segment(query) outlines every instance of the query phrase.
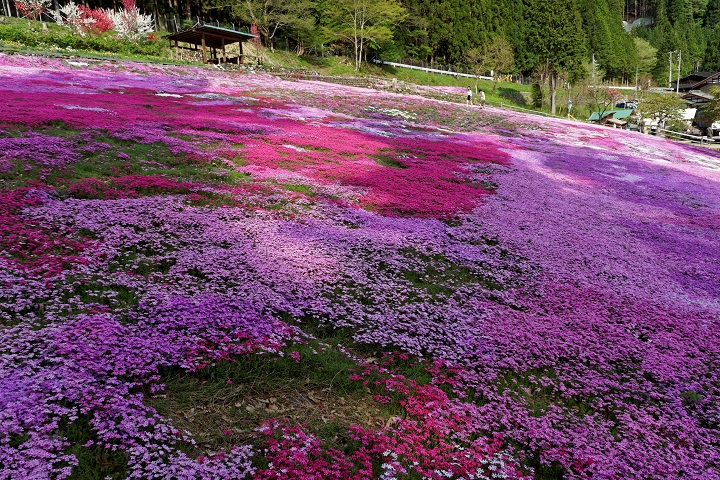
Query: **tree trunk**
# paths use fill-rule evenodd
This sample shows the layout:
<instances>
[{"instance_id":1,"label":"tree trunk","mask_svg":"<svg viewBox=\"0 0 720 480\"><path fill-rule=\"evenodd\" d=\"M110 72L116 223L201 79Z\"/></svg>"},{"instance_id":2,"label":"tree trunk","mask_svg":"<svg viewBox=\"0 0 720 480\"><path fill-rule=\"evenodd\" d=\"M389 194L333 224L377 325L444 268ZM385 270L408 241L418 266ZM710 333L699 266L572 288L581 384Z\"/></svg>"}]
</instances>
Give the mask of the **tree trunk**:
<instances>
[{"instance_id":1,"label":"tree trunk","mask_svg":"<svg viewBox=\"0 0 720 480\"><path fill-rule=\"evenodd\" d=\"M549 75L550 97L550 113L554 116L556 113L556 97L557 91L556 89L557 73L552 71Z\"/></svg>"}]
</instances>

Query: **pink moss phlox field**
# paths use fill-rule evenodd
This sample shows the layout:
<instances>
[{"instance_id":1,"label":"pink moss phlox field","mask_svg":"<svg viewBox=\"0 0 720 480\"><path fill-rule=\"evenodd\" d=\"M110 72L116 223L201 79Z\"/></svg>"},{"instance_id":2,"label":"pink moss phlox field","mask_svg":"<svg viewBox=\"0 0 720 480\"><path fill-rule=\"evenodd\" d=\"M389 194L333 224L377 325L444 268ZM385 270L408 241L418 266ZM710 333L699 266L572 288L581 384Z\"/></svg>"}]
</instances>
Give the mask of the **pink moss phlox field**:
<instances>
[{"instance_id":1,"label":"pink moss phlox field","mask_svg":"<svg viewBox=\"0 0 720 480\"><path fill-rule=\"evenodd\" d=\"M720 471L720 280L717 251L720 240L720 157L711 151L628 132L365 89L200 68L97 61L80 62L2 54L0 62L0 374L0 479L67 479L78 466L75 447L121 453L128 478L402 478L416 474L430 478L514 478L559 475L569 479L709 479ZM419 358L429 378L425 384L397 374L392 365L363 364L349 377L374 390L371 401L402 411L382 428L350 426L347 435L359 446L351 451L330 450L311 429L276 418L257 431L260 446L241 445L194 458L183 452L195 440L149 406L149 397L164 394L161 375L164 368L183 369L189 376L245 355L279 355L312 339L302 327L343 327L357 344ZM91 435L83 446L73 445L68 432L82 424Z\"/></svg>"}]
</instances>

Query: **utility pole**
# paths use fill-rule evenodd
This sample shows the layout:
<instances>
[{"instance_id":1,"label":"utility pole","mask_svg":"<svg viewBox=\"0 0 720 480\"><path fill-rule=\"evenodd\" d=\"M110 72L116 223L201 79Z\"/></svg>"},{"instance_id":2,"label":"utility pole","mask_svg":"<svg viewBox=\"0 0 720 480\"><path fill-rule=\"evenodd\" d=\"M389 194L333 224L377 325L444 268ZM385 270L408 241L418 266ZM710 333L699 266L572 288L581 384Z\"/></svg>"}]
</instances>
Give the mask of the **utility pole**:
<instances>
[{"instance_id":1,"label":"utility pole","mask_svg":"<svg viewBox=\"0 0 720 480\"><path fill-rule=\"evenodd\" d=\"M595 53L593 53L592 56L592 83L594 87L596 85L595 74L596 61L595 58Z\"/></svg>"},{"instance_id":2,"label":"utility pole","mask_svg":"<svg viewBox=\"0 0 720 480\"><path fill-rule=\"evenodd\" d=\"M679 95L679 86L681 71L681 51L678 51L678 76L676 88L676 95Z\"/></svg>"},{"instance_id":3,"label":"utility pole","mask_svg":"<svg viewBox=\"0 0 720 480\"><path fill-rule=\"evenodd\" d=\"M635 86L636 95L635 100L638 100L639 98L639 65L636 65L636 69Z\"/></svg>"}]
</instances>

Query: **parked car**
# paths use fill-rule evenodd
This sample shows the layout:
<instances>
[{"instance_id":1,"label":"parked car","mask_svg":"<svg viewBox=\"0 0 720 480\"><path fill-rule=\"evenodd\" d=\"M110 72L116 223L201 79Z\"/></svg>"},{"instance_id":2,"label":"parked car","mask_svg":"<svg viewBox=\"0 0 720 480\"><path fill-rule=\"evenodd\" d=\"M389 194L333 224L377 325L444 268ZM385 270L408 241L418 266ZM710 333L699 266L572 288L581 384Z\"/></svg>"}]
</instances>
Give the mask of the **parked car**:
<instances>
[{"instance_id":1,"label":"parked car","mask_svg":"<svg viewBox=\"0 0 720 480\"><path fill-rule=\"evenodd\" d=\"M713 136L711 137L720 136L720 121L719 121L712 123L712 124L707 130L708 136Z\"/></svg>"},{"instance_id":2,"label":"parked car","mask_svg":"<svg viewBox=\"0 0 720 480\"><path fill-rule=\"evenodd\" d=\"M618 108L629 109L635 109L639 106L637 101L629 101L627 102L621 102L616 104L617 109Z\"/></svg>"},{"instance_id":3,"label":"parked car","mask_svg":"<svg viewBox=\"0 0 720 480\"><path fill-rule=\"evenodd\" d=\"M720 136L720 121L716 121L712 123L710 123L702 117L699 117L697 124L698 129L704 134L702 135L707 135L712 137L716 136Z\"/></svg>"}]
</instances>

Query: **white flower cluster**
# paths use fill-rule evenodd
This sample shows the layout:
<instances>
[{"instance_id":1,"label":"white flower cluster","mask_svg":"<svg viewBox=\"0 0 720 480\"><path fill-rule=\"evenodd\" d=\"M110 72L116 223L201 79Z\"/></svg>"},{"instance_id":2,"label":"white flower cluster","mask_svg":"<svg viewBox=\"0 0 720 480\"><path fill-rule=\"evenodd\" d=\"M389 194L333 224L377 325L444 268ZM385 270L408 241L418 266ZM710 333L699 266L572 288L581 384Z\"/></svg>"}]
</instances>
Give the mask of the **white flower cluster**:
<instances>
[{"instance_id":1,"label":"white flower cluster","mask_svg":"<svg viewBox=\"0 0 720 480\"><path fill-rule=\"evenodd\" d=\"M125 9L119 11L111 10L110 15L114 25L114 29L120 37L133 41L139 40L143 38L148 34L154 31L154 22L151 15L141 14L138 8L135 6L129 10Z\"/></svg>"},{"instance_id":2,"label":"white flower cluster","mask_svg":"<svg viewBox=\"0 0 720 480\"><path fill-rule=\"evenodd\" d=\"M112 22L114 31L121 37L133 41L137 41L145 37L150 33L154 31L154 21L151 15L142 14L133 1L128 7L118 11L114 10L105 11ZM49 12L58 25L70 27L83 36L89 31L91 27L97 20L85 14L80 5L76 4L71 0L68 4L58 10Z\"/></svg>"},{"instance_id":3,"label":"white flower cluster","mask_svg":"<svg viewBox=\"0 0 720 480\"><path fill-rule=\"evenodd\" d=\"M386 108L370 106L365 109L371 112L378 112L386 115L391 117L402 118L406 120L413 120L417 118L416 114L411 112L407 112L399 109L393 108Z\"/></svg>"},{"instance_id":4,"label":"white flower cluster","mask_svg":"<svg viewBox=\"0 0 720 480\"><path fill-rule=\"evenodd\" d=\"M78 5L71 0L68 4L58 10L50 11L50 14L58 25L67 26L76 30L80 35L84 35L90 25L96 21L92 18L83 17L82 12Z\"/></svg>"}]
</instances>

